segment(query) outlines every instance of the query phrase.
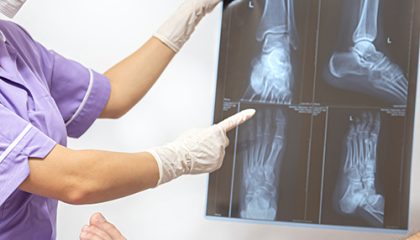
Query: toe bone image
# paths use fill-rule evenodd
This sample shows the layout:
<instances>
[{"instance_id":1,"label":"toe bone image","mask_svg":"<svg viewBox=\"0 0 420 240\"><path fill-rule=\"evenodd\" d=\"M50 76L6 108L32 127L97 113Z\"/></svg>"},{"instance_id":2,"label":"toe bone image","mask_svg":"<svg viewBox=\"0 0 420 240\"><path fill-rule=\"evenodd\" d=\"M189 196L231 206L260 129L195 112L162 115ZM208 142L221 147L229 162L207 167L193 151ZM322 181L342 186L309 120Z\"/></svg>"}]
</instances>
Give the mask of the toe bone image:
<instances>
[{"instance_id":1,"label":"toe bone image","mask_svg":"<svg viewBox=\"0 0 420 240\"><path fill-rule=\"evenodd\" d=\"M341 170L342 174L340 180L336 186L336 193L334 201L338 207L336 210L345 215L356 215L361 217L374 226L382 226L384 222L384 209L385 201L382 195L377 193L375 186L377 155L377 146L381 123L379 112L372 112L368 111L359 116L350 116L349 123L349 127L345 141L345 155Z\"/></svg>"},{"instance_id":2,"label":"toe bone image","mask_svg":"<svg viewBox=\"0 0 420 240\"><path fill-rule=\"evenodd\" d=\"M290 104L293 96L292 94L294 82L294 77L291 59L291 51L298 48L298 43L295 23L294 10L294 0L265 0L264 10L256 34L256 40L262 43L262 49L260 54L251 62L252 68L249 86L244 95L243 100L266 102L285 104Z\"/></svg>"},{"instance_id":3,"label":"toe bone image","mask_svg":"<svg viewBox=\"0 0 420 240\"><path fill-rule=\"evenodd\" d=\"M358 16L358 24L352 35L353 46L349 47L348 52L334 52L330 58L328 63L327 80L330 84L338 88L351 91L363 93L384 100L393 104L405 105L407 101L408 82L401 68L390 59L383 53L379 51L375 45L378 35L378 14L380 7L380 0L356 0L354 5L360 8Z\"/></svg>"},{"instance_id":4,"label":"toe bone image","mask_svg":"<svg viewBox=\"0 0 420 240\"><path fill-rule=\"evenodd\" d=\"M241 188L239 208L241 218L261 220L273 220L276 218L278 197L278 181L282 159L285 151L286 123L286 116L282 109L271 110L273 109L262 109L257 111L257 115L248 124L244 125L240 134L240 140L241 150L237 156L243 163Z\"/></svg>"}]
</instances>

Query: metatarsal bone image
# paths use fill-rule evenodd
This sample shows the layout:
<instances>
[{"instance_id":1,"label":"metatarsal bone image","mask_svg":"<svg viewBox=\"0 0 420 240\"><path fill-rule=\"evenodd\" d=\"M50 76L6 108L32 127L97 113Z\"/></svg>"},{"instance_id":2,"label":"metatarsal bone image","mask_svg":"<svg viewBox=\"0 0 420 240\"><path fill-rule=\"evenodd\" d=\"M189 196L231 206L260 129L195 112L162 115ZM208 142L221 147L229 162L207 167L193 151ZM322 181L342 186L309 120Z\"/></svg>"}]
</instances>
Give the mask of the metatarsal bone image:
<instances>
[{"instance_id":1,"label":"metatarsal bone image","mask_svg":"<svg viewBox=\"0 0 420 240\"><path fill-rule=\"evenodd\" d=\"M333 78L328 82L339 88L360 92L381 98L394 104L399 104L403 105L407 103L408 82L399 66L393 63L383 54L377 51L374 45L369 42L359 42L347 52L341 53L334 53L330 59L329 64L329 71Z\"/></svg>"},{"instance_id":2,"label":"metatarsal bone image","mask_svg":"<svg viewBox=\"0 0 420 240\"><path fill-rule=\"evenodd\" d=\"M249 123L244 125L240 131L240 138L241 150L238 155L238 159L243 162L241 190L240 191L240 218L263 220L275 220L277 212L278 193L277 189L282 159L285 151L286 123L286 118L285 114L282 110L260 109L255 117Z\"/></svg>"}]
</instances>

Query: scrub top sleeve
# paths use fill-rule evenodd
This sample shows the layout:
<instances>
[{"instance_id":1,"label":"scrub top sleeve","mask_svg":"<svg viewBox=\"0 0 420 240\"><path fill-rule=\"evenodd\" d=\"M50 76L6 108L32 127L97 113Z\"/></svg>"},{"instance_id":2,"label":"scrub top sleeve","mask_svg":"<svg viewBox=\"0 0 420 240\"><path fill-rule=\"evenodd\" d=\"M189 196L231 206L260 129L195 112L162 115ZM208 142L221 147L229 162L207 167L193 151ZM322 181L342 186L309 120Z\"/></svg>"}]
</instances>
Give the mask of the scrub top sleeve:
<instances>
[{"instance_id":1,"label":"scrub top sleeve","mask_svg":"<svg viewBox=\"0 0 420 240\"><path fill-rule=\"evenodd\" d=\"M18 189L21 184L29 175L30 171L28 161L29 158L35 158L44 159L57 143L47 136L31 124L0 104L0 117L1 121L0 128L0 206L4 203L15 190Z\"/></svg>"},{"instance_id":2,"label":"scrub top sleeve","mask_svg":"<svg viewBox=\"0 0 420 240\"><path fill-rule=\"evenodd\" d=\"M48 51L53 61L50 91L59 108L64 120L66 124L68 135L75 138L80 137L93 123L100 115L107 103L110 95L110 82L105 76L85 67L74 61L67 59L52 51Z\"/></svg>"}]
</instances>

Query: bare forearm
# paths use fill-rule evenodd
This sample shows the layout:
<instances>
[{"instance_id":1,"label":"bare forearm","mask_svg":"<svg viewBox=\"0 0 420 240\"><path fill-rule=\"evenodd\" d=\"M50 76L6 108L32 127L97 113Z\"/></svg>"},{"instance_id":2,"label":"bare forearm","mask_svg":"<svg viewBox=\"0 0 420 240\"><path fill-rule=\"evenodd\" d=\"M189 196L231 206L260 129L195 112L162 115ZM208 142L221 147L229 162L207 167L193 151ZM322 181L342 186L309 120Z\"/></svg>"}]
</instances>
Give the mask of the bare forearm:
<instances>
[{"instance_id":1,"label":"bare forearm","mask_svg":"<svg viewBox=\"0 0 420 240\"><path fill-rule=\"evenodd\" d=\"M141 48L125 59L108 70L105 74L110 80L111 84L111 95L107 105L102 113L101 117L106 118L114 118L122 116L129 110L139 101L143 98L160 76L175 54L176 53L159 40L153 37L144 44Z\"/></svg>"},{"instance_id":2,"label":"bare forearm","mask_svg":"<svg viewBox=\"0 0 420 240\"><path fill-rule=\"evenodd\" d=\"M32 159L29 161L31 174L21 186L23 190L40 195L53 198L73 204L88 204L108 201L130 195L156 186L159 176L158 168L155 160L149 153L132 153L134 154L87 150L89 151L74 151L57 145L47 158L43 160Z\"/></svg>"}]
</instances>

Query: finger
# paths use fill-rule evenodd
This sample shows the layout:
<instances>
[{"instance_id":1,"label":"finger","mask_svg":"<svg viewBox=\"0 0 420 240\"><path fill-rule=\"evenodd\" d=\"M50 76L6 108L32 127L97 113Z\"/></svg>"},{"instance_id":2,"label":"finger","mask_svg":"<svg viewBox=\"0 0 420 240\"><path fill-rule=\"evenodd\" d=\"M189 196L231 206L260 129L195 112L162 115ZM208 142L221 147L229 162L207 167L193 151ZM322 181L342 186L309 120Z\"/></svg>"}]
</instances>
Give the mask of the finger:
<instances>
[{"instance_id":1,"label":"finger","mask_svg":"<svg viewBox=\"0 0 420 240\"><path fill-rule=\"evenodd\" d=\"M219 126L226 132L227 132L235 128L241 124L245 122L254 116L256 112L254 109L248 109L240 112L224 120L217 124Z\"/></svg>"},{"instance_id":2,"label":"finger","mask_svg":"<svg viewBox=\"0 0 420 240\"><path fill-rule=\"evenodd\" d=\"M101 214L94 214L91 218L91 224L95 226L106 233L112 238L110 239L116 240L125 239L118 229L112 224L107 221L106 220Z\"/></svg>"},{"instance_id":3,"label":"finger","mask_svg":"<svg viewBox=\"0 0 420 240\"><path fill-rule=\"evenodd\" d=\"M91 225L94 225L96 223L106 222L106 220L104 216L100 213L95 213L90 217L90 221L89 221Z\"/></svg>"},{"instance_id":4,"label":"finger","mask_svg":"<svg viewBox=\"0 0 420 240\"><path fill-rule=\"evenodd\" d=\"M83 227L82 232L89 233L94 235L98 237L102 240L113 240L110 235L109 235L104 231L93 225L91 225Z\"/></svg>"},{"instance_id":5,"label":"finger","mask_svg":"<svg viewBox=\"0 0 420 240\"><path fill-rule=\"evenodd\" d=\"M418 233L414 235L407 239L408 240L420 240L420 233Z\"/></svg>"},{"instance_id":6,"label":"finger","mask_svg":"<svg viewBox=\"0 0 420 240\"><path fill-rule=\"evenodd\" d=\"M80 240L105 240L103 239L97 235L95 233L83 230L82 230L80 234Z\"/></svg>"}]
</instances>

